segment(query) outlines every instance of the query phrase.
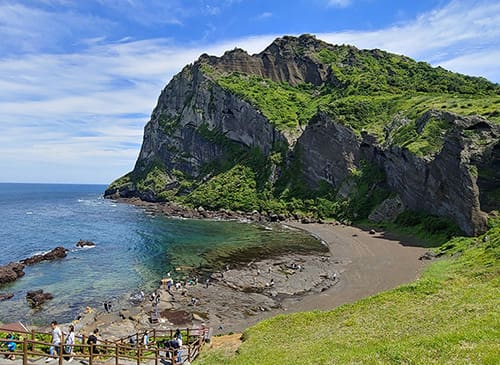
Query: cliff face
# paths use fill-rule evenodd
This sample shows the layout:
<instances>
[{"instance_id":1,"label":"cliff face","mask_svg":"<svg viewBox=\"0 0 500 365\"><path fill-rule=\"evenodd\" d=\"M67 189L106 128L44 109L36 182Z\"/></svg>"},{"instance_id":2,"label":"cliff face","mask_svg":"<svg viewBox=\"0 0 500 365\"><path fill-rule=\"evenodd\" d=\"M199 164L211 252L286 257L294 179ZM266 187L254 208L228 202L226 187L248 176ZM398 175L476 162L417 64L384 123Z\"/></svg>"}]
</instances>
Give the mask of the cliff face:
<instances>
[{"instance_id":1,"label":"cliff face","mask_svg":"<svg viewBox=\"0 0 500 365\"><path fill-rule=\"evenodd\" d=\"M437 154L431 157L420 157L413 154L406 149L395 146L390 146L385 148L375 145L366 144L363 149L365 157L374 161L385 170L388 185L400 195L405 205L412 210L425 211L435 215L451 217L466 234L473 235L484 232L487 227L486 214L480 209L481 190L477 183L478 175L476 166L478 159L484 159L491 155L491 147L499 142L500 134L500 128L479 117L463 117L450 113L432 111L434 117L447 123L451 127L444 137L443 146ZM498 164L498 156L494 157L491 162ZM482 138L482 145L477 143L476 138Z\"/></svg>"},{"instance_id":2,"label":"cliff face","mask_svg":"<svg viewBox=\"0 0 500 365\"><path fill-rule=\"evenodd\" d=\"M223 72L239 72L244 74L253 75L279 82L287 83L294 86L303 83L311 83L312 85L319 86L325 81L328 75L328 69L320 62L311 56L314 52L318 52L328 44L309 36L303 36L299 38L291 37L278 38L260 54L250 56L244 50L238 49L227 52L220 58L202 55L199 61L215 67Z\"/></svg>"},{"instance_id":3,"label":"cliff face","mask_svg":"<svg viewBox=\"0 0 500 365\"><path fill-rule=\"evenodd\" d=\"M406 208L453 219L466 234L474 235L486 230L486 210L498 209L498 195L500 163L500 126L478 116L464 117L454 113L430 109L416 117L402 116L397 109L401 99L390 97L391 90L409 89L405 80L419 70L426 75L432 74L433 69L400 56L391 55L398 62L390 64L383 51L357 51L354 47L329 45L310 36L279 38L260 54L251 56L239 49L227 52L220 58L204 55L192 65L187 66L165 87L145 128L143 144L134 171L111 185L106 192L106 196L137 196L147 200L175 200L186 195L218 174L225 173L238 164L249 166L262 181L256 183L264 201L285 196L288 190L273 193L274 183L288 179L299 180L312 191L327 183L339 198L348 197L356 187L352 176L368 161L385 173L384 185L400 198ZM498 85L437 70L441 77L450 77L439 84L419 86L432 92L443 84L449 89L458 90L475 87L498 96ZM317 110L304 127L283 128L273 118L290 111L292 103L298 103L297 115L305 109L316 106ZM374 93L373 100L383 100L378 104L372 104L362 79L375 61L375 78L380 78L381 72L392 76L379 85L367 85ZM240 84L238 90L219 80L230 75ZM364 95L353 100L356 89ZM268 162L258 165L255 156ZM381 122L386 135L379 133ZM399 72L399 80L392 75ZM384 122L384 116L391 118Z\"/></svg>"},{"instance_id":4,"label":"cliff face","mask_svg":"<svg viewBox=\"0 0 500 365\"><path fill-rule=\"evenodd\" d=\"M169 173L175 169L195 178L199 177L201 167L213 161L230 157L224 147L228 140L246 147L257 147L267 155L274 143L285 140L282 134L275 130L266 118L254 107L240 98L225 91L201 72L198 64L186 68L171 81L161 94L150 121L145 128L143 144L134 171L144 172L157 162L163 163Z\"/></svg>"}]
</instances>

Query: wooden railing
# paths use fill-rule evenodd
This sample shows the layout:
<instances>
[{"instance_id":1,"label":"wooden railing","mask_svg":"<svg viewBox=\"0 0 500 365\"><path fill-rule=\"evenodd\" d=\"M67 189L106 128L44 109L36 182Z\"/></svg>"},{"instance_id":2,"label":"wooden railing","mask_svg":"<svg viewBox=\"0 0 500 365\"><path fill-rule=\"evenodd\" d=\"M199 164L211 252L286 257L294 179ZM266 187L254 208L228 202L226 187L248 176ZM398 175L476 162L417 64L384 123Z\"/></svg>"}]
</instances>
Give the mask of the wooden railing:
<instances>
[{"instance_id":1,"label":"wooden railing","mask_svg":"<svg viewBox=\"0 0 500 365\"><path fill-rule=\"evenodd\" d=\"M113 341L99 340L98 345L90 345L86 343L86 336L77 336L76 343L72 346L72 354L64 354L64 335L62 341L63 345L59 346L59 352L52 356L47 353L51 345L50 340L51 334L42 332L9 332L14 335L14 339L7 339L4 333L0 339L0 355L4 356L13 354L17 358L22 357L23 365L27 364L42 358L52 357L59 365L63 365L63 359L85 360L91 365L95 364L97 360L111 364L111 359L117 365L123 360L134 362L138 365L142 363L154 364L156 365L167 362L173 365L180 364L177 360L179 349L181 352L182 363L187 360L191 363L199 354L202 346L207 337L209 330L205 328L199 329L185 329L181 330L183 337L183 345L181 349L165 348L163 344L167 340L171 340L176 330L161 330L153 329L148 331L149 336L149 343L145 346L141 332ZM17 344L15 352L8 351L6 342L13 342ZM134 344L129 343L132 336L136 340ZM91 353L94 346L98 353Z\"/></svg>"}]
</instances>

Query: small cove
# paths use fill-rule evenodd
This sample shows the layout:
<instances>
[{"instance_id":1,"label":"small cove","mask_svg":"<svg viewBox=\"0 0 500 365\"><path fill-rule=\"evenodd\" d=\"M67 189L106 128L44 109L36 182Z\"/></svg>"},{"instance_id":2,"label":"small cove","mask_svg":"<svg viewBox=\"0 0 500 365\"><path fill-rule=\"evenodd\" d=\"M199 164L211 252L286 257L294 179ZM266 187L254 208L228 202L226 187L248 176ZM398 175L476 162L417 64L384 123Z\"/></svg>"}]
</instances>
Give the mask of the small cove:
<instances>
[{"instance_id":1,"label":"small cove","mask_svg":"<svg viewBox=\"0 0 500 365\"><path fill-rule=\"evenodd\" d=\"M170 271L174 277L182 278L189 272L197 272L200 276L224 266L245 263L263 256L267 257L290 251L309 252L314 251L323 252L324 248L319 241L301 231L292 231L275 225L271 228L249 223L175 219L152 215L140 208L125 204L120 204L102 198L103 185L6 184L0 184L0 219L3 223L0 229L0 266L61 246L69 249L68 256L62 260L41 263L25 268L26 275L13 283L0 287L0 293L11 292L15 295L13 299L0 303L0 321L7 322L21 320L29 324L45 324L54 319L64 322L74 319L86 306L100 307L105 300L113 300L115 308L127 304L130 293L142 290L146 292L153 290L158 286L159 280ZM38 310L32 310L25 301L26 291L35 289L42 289L53 294L54 298ZM80 238L96 242L96 247L88 249L76 249L75 244Z\"/></svg>"}]
</instances>

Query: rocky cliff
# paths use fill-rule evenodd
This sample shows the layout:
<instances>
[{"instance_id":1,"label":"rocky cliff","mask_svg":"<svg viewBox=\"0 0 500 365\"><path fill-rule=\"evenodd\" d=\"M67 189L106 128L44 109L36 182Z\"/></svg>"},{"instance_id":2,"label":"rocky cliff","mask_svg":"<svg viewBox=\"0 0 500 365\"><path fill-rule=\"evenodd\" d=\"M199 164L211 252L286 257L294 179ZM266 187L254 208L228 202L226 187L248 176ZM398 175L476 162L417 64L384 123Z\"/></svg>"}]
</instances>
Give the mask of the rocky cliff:
<instances>
[{"instance_id":1,"label":"rocky cliff","mask_svg":"<svg viewBox=\"0 0 500 365\"><path fill-rule=\"evenodd\" d=\"M466 233L471 235L486 231L486 212L499 208L500 167L499 86L482 79L456 74L380 50L358 50L354 47L330 45L311 36L279 38L261 53L252 56L239 49L227 52L221 58L204 55L177 74L163 90L144 132L144 141L134 170L110 185L106 192L107 197L138 197L148 201L169 200L212 208L203 197L232 186L230 194L238 194L239 187L254 191L256 201L247 208L284 213L308 210L317 215L342 215L342 208L355 217L365 217L385 199L397 196L407 209L450 218Z\"/></svg>"}]
</instances>

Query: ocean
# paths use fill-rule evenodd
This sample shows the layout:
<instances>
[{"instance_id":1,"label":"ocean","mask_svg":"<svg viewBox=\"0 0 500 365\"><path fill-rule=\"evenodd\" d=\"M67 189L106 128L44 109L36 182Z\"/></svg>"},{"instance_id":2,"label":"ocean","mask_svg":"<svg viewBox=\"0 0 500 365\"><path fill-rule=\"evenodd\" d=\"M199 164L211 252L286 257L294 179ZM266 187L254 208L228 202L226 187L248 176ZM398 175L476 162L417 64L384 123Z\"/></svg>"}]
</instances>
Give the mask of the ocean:
<instances>
[{"instance_id":1,"label":"ocean","mask_svg":"<svg viewBox=\"0 0 500 365\"><path fill-rule=\"evenodd\" d=\"M222 221L190 220L158 216L136 206L115 202L102 197L106 185L26 184L0 183L0 266L46 252L60 245L68 249L67 257L60 260L42 262L25 268L25 276L12 283L0 286L0 293L15 293L12 299L0 302L0 321L5 323L20 320L27 324L46 325L53 320L63 323L71 321L88 306L101 309L104 301L111 300L115 308L130 306L129 298L131 294L141 291L150 292L158 287L160 281L169 271L176 280L186 279L187 275L197 275L201 280L212 271L226 266L250 261L258 256L273 255L286 251L321 251L325 249L320 242L304 232L292 230L279 226L264 226L251 223ZM26 301L26 291L41 289L55 297L37 309L30 308ZM79 239L94 241L95 247L82 249L75 246Z\"/></svg>"}]
</instances>

